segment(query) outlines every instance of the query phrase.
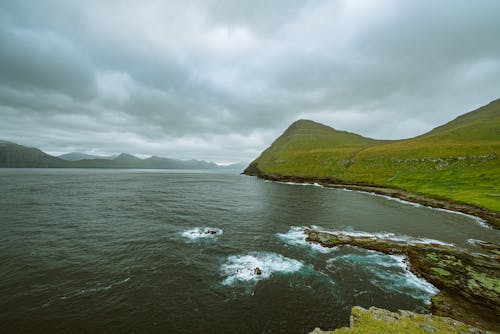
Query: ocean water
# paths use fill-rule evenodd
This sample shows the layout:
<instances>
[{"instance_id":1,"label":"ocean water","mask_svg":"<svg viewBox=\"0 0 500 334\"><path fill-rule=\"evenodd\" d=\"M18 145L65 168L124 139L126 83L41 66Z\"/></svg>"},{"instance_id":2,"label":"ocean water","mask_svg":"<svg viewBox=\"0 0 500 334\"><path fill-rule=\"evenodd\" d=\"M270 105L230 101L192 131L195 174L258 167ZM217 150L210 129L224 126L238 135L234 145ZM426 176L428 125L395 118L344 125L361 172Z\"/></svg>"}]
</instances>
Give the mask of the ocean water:
<instances>
[{"instance_id":1,"label":"ocean water","mask_svg":"<svg viewBox=\"0 0 500 334\"><path fill-rule=\"evenodd\" d=\"M347 325L351 307L357 305L425 312L431 296L437 292L436 288L409 272L404 258L348 247L328 249L306 243L303 229L308 226L354 234L375 234L380 237L413 242L444 242L477 251L471 240L495 241L499 239L498 231L486 228L470 217L412 205L369 194L315 187L268 182L232 172L125 170L0 169L0 333L230 333L307 333L316 327L330 329Z\"/></svg>"}]
</instances>

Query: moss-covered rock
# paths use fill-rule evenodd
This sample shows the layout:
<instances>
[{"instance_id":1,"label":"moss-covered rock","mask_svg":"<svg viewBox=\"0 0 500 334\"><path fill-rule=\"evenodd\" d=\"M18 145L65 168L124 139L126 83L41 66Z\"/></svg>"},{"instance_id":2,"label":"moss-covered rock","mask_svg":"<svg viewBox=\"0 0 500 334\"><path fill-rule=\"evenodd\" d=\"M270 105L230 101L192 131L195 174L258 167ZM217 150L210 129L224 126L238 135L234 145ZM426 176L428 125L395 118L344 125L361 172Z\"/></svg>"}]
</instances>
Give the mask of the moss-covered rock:
<instances>
[{"instance_id":1,"label":"moss-covered rock","mask_svg":"<svg viewBox=\"0 0 500 334\"><path fill-rule=\"evenodd\" d=\"M471 325L486 329L500 331L500 324L498 320L500 316L500 263L496 254L490 250L496 248L491 244L487 245L491 255L471 253L455 247L438 244L413 244L361 236L353 236L340 233L330 233L308 229L306 232L308 241L318 243L326 247L332 247L348 245L381 252L388 254L398 254L406 256L410 264L410 269L416 274L424 278L441 290L440 294L432 299L432 309L435 314L453 317Z\"/></svg>"},{"instance_id":2,"label":"moss-covered rock","mask_svg":"<svg viewBox=\"0 0 500 334\"><path fill-rule=\"evenodd\" d=\"M338 329L333 331L323 331L317 328L310 334L398 334L402 333L417 334L426 334L430 333L439 334L463 334L468 333L473 334L492 333L487 331L479 329L450 318L424 314L419 314L407 311L391 312L387 310L374 307L369 308L368 310L361 307L355 306L351 312L350 327Z\"/></svg>"}]
</instances>

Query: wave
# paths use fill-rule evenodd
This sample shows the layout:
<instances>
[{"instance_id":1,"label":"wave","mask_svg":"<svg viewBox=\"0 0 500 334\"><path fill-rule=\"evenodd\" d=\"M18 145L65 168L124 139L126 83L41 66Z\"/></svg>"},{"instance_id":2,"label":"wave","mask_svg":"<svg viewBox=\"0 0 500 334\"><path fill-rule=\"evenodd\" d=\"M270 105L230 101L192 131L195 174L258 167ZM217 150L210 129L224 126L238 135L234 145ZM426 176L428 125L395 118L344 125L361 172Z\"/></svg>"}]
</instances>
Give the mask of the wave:
<instances>
[{"instance_id":1,"label":"wave","mask_svg":"<svg viewBox=\"0 0 500 334\"><path fill-rule=\"evenodd\" d=\"M320 232L339 234L354 237L364 237L380 239L389 241L409 243L410 244L435 244L449 246L454 246L454 244L439 240L427 238L415 237L408 236L404 235L399 235L394 233L388 232L372 232L356 231L336 230L332 230L324 229L314 225L313 224L310 228Z\"/></svg>"},{"instance_id":2,"label":"wave","mask_svg":"<svg viewBox=\"0 0 500 334\"><path fill-rule=\"evenodd\" d=\"M284 233L278 233L276 234L278 238L287 244L292 246L309 247L312 251L316 252L325 253L329 253L335 250L337 248L332 248L324 247L316 243L311 243L306 240L307 236L305 232L306 227L301 227L291 226L288 232Z\"/></svg>"},{"instance_id":3,"label":"wave","mask_svg":"<svg viewBox=\"0 0 500 334\"><path fill-rule=\"evenodd\" d=\"M238 282L247 282L254 283L261 280L270 278L275 273L293 273L299 271L304 265L302 262L294 259L288 258L276 253L266 252L251 252L246 254L229 256L224 264L221 265L220 270L223 276L225 277L222 284L227 285L234 285Z\"/></svg>"},{"instance_id":4,"label":"wave","mask_svg":"<svg viewBox=\"0 0 500 334\"><path fill-rule=\"evenodd\" d=\"M197 227L185 231L181 233L180 232L181 236L190 240L206 239L208 238L212 239L219 236L223 234L223 230L219 229L220 228L206 227Z\"/></svg>"},{"instance_id":5,"label":"wave","mask_svg":"<svg viewBox=\"0 0 500 334\"><path fill-rule=\"evenodd\" d=\"M327 270L335 272L337 267L345 267L347 263L356 265L369 272L371 277L370 282L383 290L404 293L416 299L424 300L426 303L430 303L430 298L440 291L435 286L423 279L418 277L409 270L404 256L382 254L382 253L371 251L364 254L349 254L338 256L327 261Z\"/></svg>"}]
</instances>

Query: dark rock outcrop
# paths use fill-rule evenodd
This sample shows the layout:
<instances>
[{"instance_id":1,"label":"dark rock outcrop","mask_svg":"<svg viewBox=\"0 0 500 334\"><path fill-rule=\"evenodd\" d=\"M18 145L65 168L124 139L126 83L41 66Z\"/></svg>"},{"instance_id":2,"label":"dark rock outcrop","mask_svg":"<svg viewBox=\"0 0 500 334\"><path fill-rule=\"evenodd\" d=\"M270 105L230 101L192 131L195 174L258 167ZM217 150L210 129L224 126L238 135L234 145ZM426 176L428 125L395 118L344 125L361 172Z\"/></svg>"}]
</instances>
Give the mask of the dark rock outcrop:
<instances>
[{"instance_id":1,"label":"dark rock outcrop","mask_svg":"<svg viewBox=\"0 0 500 334\"><path fill-rule=\"evenodd\" d=\"M493 330L500 331L500 325L497 321L500 317L500 257L496 254L488 255L468 252L455 247L438 244L415 244L379 239L372 237L356 237L340 233L331 233L308 229L306 231L308 241L318 243L325 247L332 247L348 245L376 251L388 254L397 254L406 256L410 265L410 269L416 274L424 278L442 291L432 299L432 310L435 314L458 319L477 327ZM489 248L498 249L491 244L487 244Z\"/></svg>"}]
</instances>

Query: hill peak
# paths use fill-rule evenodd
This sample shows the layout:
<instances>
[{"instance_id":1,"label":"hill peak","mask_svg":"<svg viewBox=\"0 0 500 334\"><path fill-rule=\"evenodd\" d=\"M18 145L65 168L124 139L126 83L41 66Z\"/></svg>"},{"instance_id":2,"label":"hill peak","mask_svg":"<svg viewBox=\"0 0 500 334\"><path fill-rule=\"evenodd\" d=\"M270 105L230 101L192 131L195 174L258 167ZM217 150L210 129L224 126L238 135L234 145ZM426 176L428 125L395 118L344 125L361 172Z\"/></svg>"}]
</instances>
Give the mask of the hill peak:
<instances>
[{"instance_id":1,"label":"hill peak","mask_svg":"<svg viewBox=\"0 0 500 334\"><path fill-rule=\"evenodd\" d=\"M311 129L318 129L324 128L322 129L336 130L331 127L311 120L303 119L299 119L291 124L288 128L288 130L292 130Z\"/></svg>"},{"instance_id":2,"label":"hill peak","mask_svg":"<svg viewBox=\"0 0 500 334\"><path fill-rule=\"evenodd\" d=\"M369 144L376 141L376 140L364 137L360 135L345 131L338 130L334 128L311 120L303 119L299 119L291 124L281 136L285 138L293 138L297 139L302 138L306 138L315 140L325 140L324 144L329 145L339 145L352 144L356 145L361 144Z\"/></svg>"},{"instance_id":3,"label":"hill peak","mask_svg":"<svg viewBox=\"0 0 500 334\"><path fill-rule=\"evenodd\" d=\"M118 161L123 160L121 161L125 160L129 161L132 160L134 161L141 160L141 159L133 155L126 153L121 153L114 159L115 161L118 160Z\"/></svg>"}]
</instances>

